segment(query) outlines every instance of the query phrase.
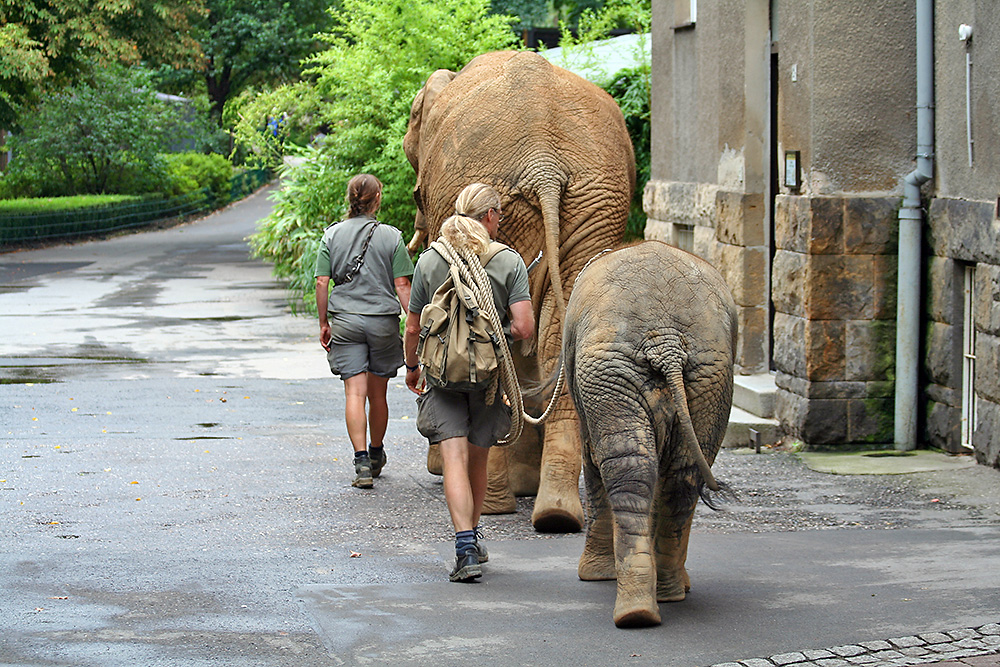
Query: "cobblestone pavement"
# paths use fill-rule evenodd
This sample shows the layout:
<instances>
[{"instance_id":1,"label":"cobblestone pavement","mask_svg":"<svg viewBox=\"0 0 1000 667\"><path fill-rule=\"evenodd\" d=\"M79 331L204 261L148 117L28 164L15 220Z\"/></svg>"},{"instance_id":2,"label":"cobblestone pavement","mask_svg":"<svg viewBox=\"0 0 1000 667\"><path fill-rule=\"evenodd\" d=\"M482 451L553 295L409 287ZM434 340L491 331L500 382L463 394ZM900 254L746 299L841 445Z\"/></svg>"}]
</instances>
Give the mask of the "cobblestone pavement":
<instances>
[{"instance_id":1,"label":"cobblestone pavement","mask_svg":"<svg viewBox=\"0 0 1000 667\"><path fill-rule=\"evenodd\" d=\"M818 649L810 649L779 654L765 658L750 658L732 662L719 663L711 667L849 667L857 665L867 667L898 667L931 664L941 667L1000 667L1000 624L993 623L977 628L968 628L900 637Z\"/></svg>"}]
</instances>

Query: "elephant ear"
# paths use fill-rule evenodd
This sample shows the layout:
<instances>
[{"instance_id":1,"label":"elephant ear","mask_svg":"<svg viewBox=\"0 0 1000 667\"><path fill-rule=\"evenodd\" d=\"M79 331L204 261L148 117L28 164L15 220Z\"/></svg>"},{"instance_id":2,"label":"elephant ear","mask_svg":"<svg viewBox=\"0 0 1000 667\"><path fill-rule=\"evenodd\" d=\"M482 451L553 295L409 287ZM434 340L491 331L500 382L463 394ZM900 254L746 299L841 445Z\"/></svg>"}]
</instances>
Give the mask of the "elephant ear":
<instances>
[{"instance_id":1,"label":"elephant ear","mask_svg":"<svg viewBox=\"0 0 1000 667\"><path fill-rule=\"evenodd\" d=\"M437 96L443 88L455 78L456 73L445 69L439 69L430 76L416 96L412 105L407 131L403 141L404 151L414 170L419 174L419 157L421 129Z\"/></svg>"}]
</instances>

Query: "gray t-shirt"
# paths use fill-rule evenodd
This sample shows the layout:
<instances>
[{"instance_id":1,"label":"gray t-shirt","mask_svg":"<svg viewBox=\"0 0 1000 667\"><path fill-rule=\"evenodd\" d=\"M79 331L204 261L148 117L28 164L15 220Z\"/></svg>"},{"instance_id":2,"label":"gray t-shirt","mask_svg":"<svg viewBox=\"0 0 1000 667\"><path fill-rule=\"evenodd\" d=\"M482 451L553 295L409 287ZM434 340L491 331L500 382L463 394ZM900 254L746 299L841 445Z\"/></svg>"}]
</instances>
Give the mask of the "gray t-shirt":
<instances>
[{"instance_id":1,"label":"gray t-shirt","mask_svg":"<svg viewBox=\"0 0 1000 667\"><path fill-rule=\"evenodd\" d=\"M371 315L399 315L400 305L395 291L394 278L412 274L412 265L403 245L401 231L387 224L379 224L375 229L361 268L350 283L335 285L331 282L329 293L328 310L332 313L347 313ZM352 262L361 252L375 219L363 216L349 219L333 224L325 230L315 272L316 276L332 276L345 273Z\"/></svg>"},{"instance_id":2,"label":"gray t-shirt","mask_svg":"<svg viewBox=\"0 0 1000 667\"><path fill-rule=\"evenodd\" d=\"M521 301L530 300L530 294L527 270L523 260L517 252L508 247L496 254L485 266L486 272L492 283L494 302L506 334L510 335L509 306ZM449 263L431 247L420 255L415 267L409 304L409 311L420 315L424 306L429 303L435 292L446 281L449 271Z\"/></svg>"}]
</instances>

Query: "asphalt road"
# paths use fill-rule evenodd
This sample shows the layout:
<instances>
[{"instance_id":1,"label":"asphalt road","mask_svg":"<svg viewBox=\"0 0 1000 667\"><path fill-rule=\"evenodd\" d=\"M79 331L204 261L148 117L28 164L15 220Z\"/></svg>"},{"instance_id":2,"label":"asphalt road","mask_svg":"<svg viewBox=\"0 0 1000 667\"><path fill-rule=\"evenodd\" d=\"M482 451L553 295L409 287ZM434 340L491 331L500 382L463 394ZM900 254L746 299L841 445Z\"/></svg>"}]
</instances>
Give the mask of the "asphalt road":
<instances>
[{"instance_id":1,"label":"asphalt road","mask_svg":"<svg viewBox=\"0 0 1000 667\"><path fill-rule=\"evenodd\" d=\"M283 287L271 278L269 265L250 258L245 240L271 205L265 191L203 220L164 230L0 255L0 665L212 665L315 666L357 664L457 665L487 660L502 665L708 665L922 635L936 647L974 640L961 633L934 644L942 632L992 627L1000 620L1000 472L980 467L908 475L842 476L814 472L789 452L722 452L715 472L739 493L724 512L697 511L688 564L694 588L686 602L661 606L663 626L637 631L618 631L611 622L613 582L585 583L575 577L583 537L539 535L529 525L531 498L520 499L517 513L483 519L492 557L480 585L448 584L452 534L438 478L425 472L426 446L414 428L415 406L401 379L390 383L389 463L372 491L353 489L342 385L329 374L313 320L291 314ZM891 664L872 647L863 664Z\"/></svg>"}]
</instances>

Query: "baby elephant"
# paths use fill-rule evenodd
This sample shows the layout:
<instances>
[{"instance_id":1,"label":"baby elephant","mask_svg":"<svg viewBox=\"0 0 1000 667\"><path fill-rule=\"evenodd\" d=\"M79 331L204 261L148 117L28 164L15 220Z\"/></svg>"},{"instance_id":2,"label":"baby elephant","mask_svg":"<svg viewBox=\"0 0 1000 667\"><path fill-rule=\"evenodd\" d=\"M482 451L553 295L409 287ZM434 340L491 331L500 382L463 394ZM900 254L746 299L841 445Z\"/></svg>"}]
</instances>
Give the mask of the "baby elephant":
<instances>
[{"instance_id":1,"label":"baby elephant","mask_svg":"<svg viewBox=\"0 0 1000 667\"><path fill-rule=\"evenodd\" d=\"M699 495L709 502L707 489L720 490L710 470L725 434L731 408L737 327L735 303L720 273L702 259L658 241L646 241L598 256L579 275L568 303L563 336L566 381L580 417L587 507L591 520L578 570L581 580L618 580L614 621L619 628L660 624L658 602L683 600L690 586L685 564L692 518Z\"/></svg>"}]
</instances>

